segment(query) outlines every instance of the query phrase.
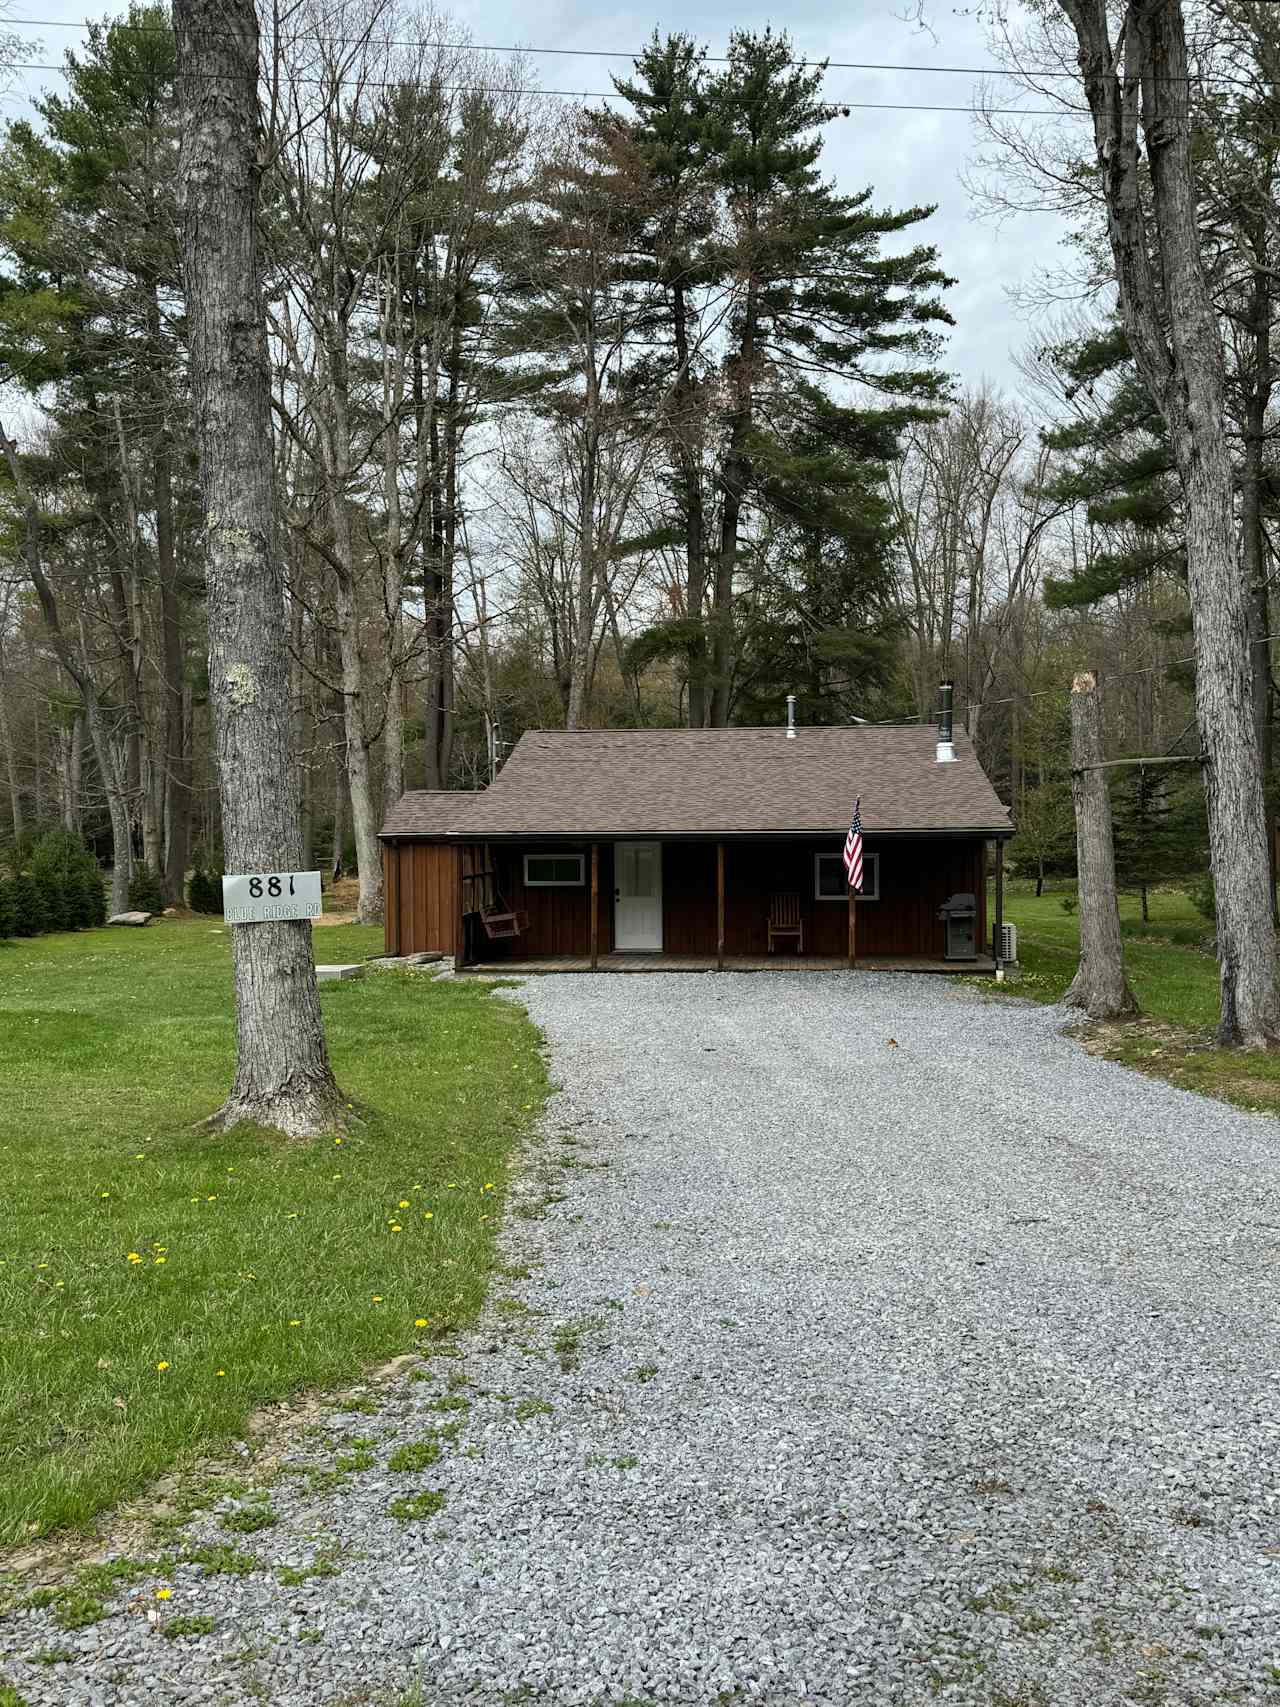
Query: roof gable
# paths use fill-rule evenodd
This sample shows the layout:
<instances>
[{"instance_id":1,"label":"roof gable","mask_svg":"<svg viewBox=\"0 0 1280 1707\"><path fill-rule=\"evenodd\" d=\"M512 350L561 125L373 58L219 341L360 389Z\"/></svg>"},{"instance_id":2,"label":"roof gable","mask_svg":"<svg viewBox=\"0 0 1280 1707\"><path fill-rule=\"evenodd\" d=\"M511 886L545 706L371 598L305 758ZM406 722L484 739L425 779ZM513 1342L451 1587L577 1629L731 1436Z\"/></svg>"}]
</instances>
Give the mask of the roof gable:
<instances>
[{"instance_id":1,"label":"roof gable","mask_svg":"<svg viewBox=\"0 0 1280 1707\"><path fill-rule=\"evenodd\" d=\"M650 836L712 836L844 833L858 795L866 833L1009 833L1009 815L998 799L965 734L955 736L955 763L938 764L933 726L800 727L791 741L784 729L527 731L495 781L483 794L406 794L384 824L383 835L601 839ZM455 810L442 802L468 803Z\"/></svg>"}]
</instances>

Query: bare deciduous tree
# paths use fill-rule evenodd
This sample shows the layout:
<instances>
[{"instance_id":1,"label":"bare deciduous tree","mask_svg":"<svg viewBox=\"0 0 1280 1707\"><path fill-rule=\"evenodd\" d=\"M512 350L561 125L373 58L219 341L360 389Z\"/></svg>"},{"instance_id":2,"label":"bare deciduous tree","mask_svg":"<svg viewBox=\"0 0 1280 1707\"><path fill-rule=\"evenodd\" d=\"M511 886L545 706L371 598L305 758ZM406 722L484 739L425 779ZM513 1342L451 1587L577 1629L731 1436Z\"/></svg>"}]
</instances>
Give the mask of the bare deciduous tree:
<instances>
[{"instance_id":1,"label":"bare deciduous tree","mask_svg":"<svg viewBox=\"0 0 1280 1707\"><path fill-rule=\"evenodd\" d=\"M1094 1020L1117 1019L1137 1012L1137 1004L1125 976L1116 887L1112 816L1105 772L1098 767L1102 760L1101 719L1097 678L1090 672L1081 672L1074 677L1071 700L1071 742L1072 788L1076 819L1080 933L1080 960L1077 972L1063 999L1069 1005L1081 1008Z\"/></svg>"},{"instance_id":2,"label":"bare deciduous tree","mask_svg":"<svg viewBox=\"0 0 1280 1707\"><path fill-rule=\"evenodd\" d=\"M1123 324L1134 360L1165 422L1186 501L1188 582L1197 654L1197 710L1205 749L1211 860L1216 890L1222 1004L1219 1036L1226 1043L1262 1048L1280 1041L1280 1000L1276 988L1270 864L1258 739L1252 711L1249 613L1237 547L1232 465L1225 427L1225 387L1222 339L1201 259L1196 186L1191 166L1189 68L1181 0L1128 0L1113 40L1108 0L1059 0L1075 32L1089 106ZM1141 122L1151 195L1145 196L1137 142Z\"/></svg>"},{"instance_id":3,"label":"bare deciduous tree","mask_svg":"<svg viewBox=\"0 0 1280 1707\"><path fill-rule=\"evenodd\" d=\"M258 29L253 0L176 0L174 12L184 121L180 181L183 198L183 258L191 343L191 371L206 530L210 680L227 859L233 870L293 870L300 859L297 786L290 755L290 709L283 566L277 544L267 350L259 274ZM230 1097L212 1120L222 1126L248 1120L302 1138L338 1125L342 1101L329 1066L313 966L308 921L270 921L232 927L237 1027L236 1073Z\"/></svg>"}]
</instances>

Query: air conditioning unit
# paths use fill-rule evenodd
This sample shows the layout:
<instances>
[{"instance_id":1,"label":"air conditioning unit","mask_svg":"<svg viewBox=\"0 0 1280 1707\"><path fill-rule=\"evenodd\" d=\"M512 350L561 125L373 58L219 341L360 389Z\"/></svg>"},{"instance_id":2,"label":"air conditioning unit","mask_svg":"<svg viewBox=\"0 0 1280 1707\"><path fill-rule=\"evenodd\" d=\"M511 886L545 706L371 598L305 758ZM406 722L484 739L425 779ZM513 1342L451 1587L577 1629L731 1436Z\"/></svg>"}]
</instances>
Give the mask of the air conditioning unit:
<instances>
[{"instance_id":1,"label":"air conditioning unit","mask_svg":"<svg viewBox=\"0 0 1280 1707\"><path fill-rule=\"evenodd\" d=\"M1017 964L1017 926L1010 922L1002 922L1000 929L1000 960L1007 964Z\"/></svg>"}]
</instances>

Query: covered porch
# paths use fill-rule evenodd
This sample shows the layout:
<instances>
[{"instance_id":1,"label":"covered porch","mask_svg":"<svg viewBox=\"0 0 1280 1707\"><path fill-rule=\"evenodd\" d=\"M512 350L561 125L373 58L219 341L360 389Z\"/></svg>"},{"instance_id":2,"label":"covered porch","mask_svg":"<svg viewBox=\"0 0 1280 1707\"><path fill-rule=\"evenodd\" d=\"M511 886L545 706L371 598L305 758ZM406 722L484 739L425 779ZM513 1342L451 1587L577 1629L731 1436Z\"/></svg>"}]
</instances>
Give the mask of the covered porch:
<instances>
[{"instance_id":1,"label":"covered porch","mask_svg":"<svg viewBox=\"0 0 1280 1707\"><path fill-rule=\"evenodd\" d=\"M865 886L862 896L850 895L841 864L841 839L809 835L722 839L657 837L595 841L495 839L458 848L458 968L487 972L589 972L833 970L854 966L893 971L983 973L995 970L986 906L987 843L974 836L868 836L865 840ZM940 909L956 893L973 896L971 952L959 958L947 953L948 933Z\"/></svg>"}]
</instances>

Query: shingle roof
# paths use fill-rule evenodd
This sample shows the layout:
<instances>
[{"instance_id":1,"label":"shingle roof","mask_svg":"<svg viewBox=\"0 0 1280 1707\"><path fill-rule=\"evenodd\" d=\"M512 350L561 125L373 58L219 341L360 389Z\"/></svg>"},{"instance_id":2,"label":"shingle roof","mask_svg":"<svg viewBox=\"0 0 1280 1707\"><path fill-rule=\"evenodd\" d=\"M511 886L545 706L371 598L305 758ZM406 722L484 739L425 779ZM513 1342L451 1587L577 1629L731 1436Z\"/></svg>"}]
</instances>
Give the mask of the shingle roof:
<instances>
[{"instance_id":1,"label":"shingle roof","mask_svg":"<svg viewBox=\"0 0 1280 1707\"><path fill-rule=\"evenodd\" d=\"M439 838L462 830L472 809L485 796L480 792L422 790L406 792L390 810L381 829L382 836L418 836Z\"/></svg>"},{"instance_id":2,"label":"shingle roof","mask_svg":"<svg viewBox=\"0 0 1280 1707\"><path fill-rule=\"evenodd\" d=\"M490 789L478 794L406 794L384 824L383 835L603 839L636 836L712 836L837 833L846 831L855 795L860 795L864 829L869 833L1009 833L1011 823L964 734L956 733L954 763L936 762L934 727L912 726L801 727L790 742L782 728L687 730L530 731L523 736Z\"/></svg>"}]
</instances>

